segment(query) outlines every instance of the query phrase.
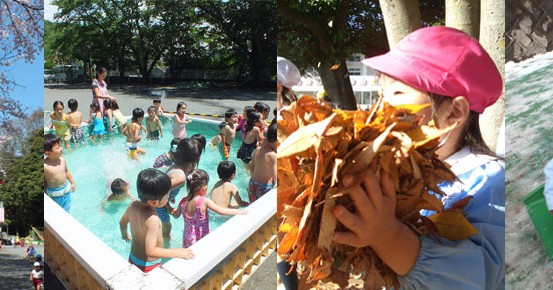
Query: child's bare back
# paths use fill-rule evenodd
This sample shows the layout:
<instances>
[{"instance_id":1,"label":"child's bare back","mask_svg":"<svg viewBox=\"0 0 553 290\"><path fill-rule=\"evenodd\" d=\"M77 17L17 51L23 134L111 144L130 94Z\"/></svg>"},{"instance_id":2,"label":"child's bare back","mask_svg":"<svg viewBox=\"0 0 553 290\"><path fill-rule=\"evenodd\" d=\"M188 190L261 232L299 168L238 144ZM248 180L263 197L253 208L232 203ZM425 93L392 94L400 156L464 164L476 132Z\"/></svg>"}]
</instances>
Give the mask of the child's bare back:
<instances>
[{"instance_id":1,"label":"child's bare back","mask_svg":"<svg viewBox=\"0 0 553 290\"><path fill-rule=\"evenodd\" d=\"M125 142L132 143L136 143L141 141L141 137L139 134L142 127L142 126L134 122L132 122L132 123L125 127L124 131L123 129L123 134L127 137L127 141Z\"/></svg>"},{"instance_id":2,"label":"child's bare back","mask_svg":"<svg viewBox=\"0 0 553 290\"><path fill-rule=\"evenodd\" d=\"M251 179L259 183L270 184L274 183L276 180L275 171L276 173L276 161L277 155L271 147L267 146L258 147L252 154L251 171Z\"/></svg>"},{"instance_id":3,"label":"child's bare back","mask_svg":"<svg viewBox=\"0 0 553 290\"><path fill-rule=\"evenodd\" d=\"M144 261L155 261L159 257L153 257L147 253L146 248L147 238L151 241L149 242L155 241L155 247L162 247L163 242L161 234L161 221L152 207L138 201L134 201L129 206L122 219L126 217L130 225L132 237L131 254L135 256L135 257ZM124 240L131 241L130 236L123 236ZM155 237L155 239L151 239L151 237Z\"/></svg>"},{"instance_id":4,"label":"child's bare back","mask_svg":"<svg viewBox=\"0 0 553 290\"><path fill-rule=\"evenodd\" d=\"M218 206L223 207L228 207L235 208L240 206L241 207L249 205L250 204L242 200L239 194L237 187L229 181L219 180L214 186L211 192L211 198ZM231 198L234 197L235 202L231 204Z\"/></svg>"}]
</instances>

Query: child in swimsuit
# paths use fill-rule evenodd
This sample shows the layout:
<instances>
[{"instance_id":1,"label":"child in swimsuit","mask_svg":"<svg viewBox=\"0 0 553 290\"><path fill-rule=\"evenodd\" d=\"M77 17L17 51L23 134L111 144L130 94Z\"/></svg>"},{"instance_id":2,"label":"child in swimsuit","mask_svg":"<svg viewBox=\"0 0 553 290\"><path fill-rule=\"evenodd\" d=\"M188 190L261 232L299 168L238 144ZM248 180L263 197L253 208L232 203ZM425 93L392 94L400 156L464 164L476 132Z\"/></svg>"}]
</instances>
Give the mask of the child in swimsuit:
<instances>
[{"instance_id":1,"label":"child in swimsuit","mask_svg":"<svg viewBox=\"0 0 553 290\"><path fill-rule=\"evenodd\" d=\"M223 207L229 207L233 208L249 206L248 202L242 200L237 187L231 183L235 176L236 168L235 164L231 161L227 161L220 162L217 168L217 172L220 180L216 182L210 193L210 197L218 206ZM234 202L231 204L231 198L234 198Z\"/></svg>"},{"instance_id":2,"label":"child in swimsuit","mask_svg":"<svg viewBox=\"0 0 553 290\"><path fill-rule=\"evenodd\" d=\"M120 110L118 105L117 101L112 101L111 106L113 117L115 120L115 124L119 129L120 132L122 132L122 130L127 124L127 119Z\"/></svg>"},{"instance_id":3,"label":"child in swimsuit","mask_svg":"<svg viewBox=\"0 0 553 290\"><path fill-rule=\"evenodd\" d=\"M131 250L129 257L129 262L133 264L146 273L160 266L161 264L161 258L175 258L190 259L194 257L193 253L190 249L182 248L165 249L162 244L161 222L154 209L162 207L167 203L169 195L169 190L171 186L171 181L167 175L155 169L145 169L139 173L137 180L137 188L139 200L132 202L123 215L120 220L120 230L123 239L132 243ZM129 222L131 228L132 242L127 230Z\"/></svg>"},{"instance_id":4,"label":"child in swimsuit","mask_svg":"<svg viewBox=\"0 0 553 290\"><path fill-rule=\"evenodd\" d=\"M67 168L65 159L62 156L63 151L60 138L56 135L50 134L44 134L44 154L47 156L44 160L44 182L45 192L48 196L65 210L69 213L71 202L71 192L75 192L75 183L70 172Z\"/></svg>"},{"instance_id":5,"label":"child in swimsuit","mask_svg":"<svg viewBox=\"0 0 553 290\"><path fill-rule=\"evenodd\" d=\"M147 111L149 116L146 120L147 137L148 138L146 139L159 141L160 136L162 139L163 135L162 128L160 120L156 114L156 109L154 106L150 106Z\"/></svg>"},{"instance_id":6,"label":"child in swimsuit","mask_svg":"<svg viewBox=\"0 0 553 290\"><path fill-rule=\"evenodd\" d=\"M247 131L246 138L244 138L242 144L237 153L237 157L243 161L246 164L250 163L252 156L253 151L257 148L258 144L262 142L264 138L262 130L263 127L262 114L255 112L248 114Z\"/></svg>"},{"instance_id":7,"label":"child in swimsuit","mask_svg":"<svg viewBox=\"0 0 553 290\"><path fill-rule=\"evenodd\" d=\"M86 144L86 141L84 137L84 132L82 128L82 116L81 112L77 111L78 107L78 102L74 99L70 99L68 102L68 106L72 111L67 115L69 120L71 138L71 142L75 144Z\"/></svg>"},{"instance_id":8,"label":"child in swimsuit","mask_svg":"<svg viewBox=\"0 0 553 290\"><path fill-rule=\"evenodd\" d=\"M235 125L238 121L238 115L236 111L232 109L230 109L225 112L225 122L221 123L220 127L220 131L219 135L221 136L221 141L219 144L219 151L221 154L223 160L228 160L232 143L235 138L236 132Z\"/></svg>"},{"instance_id":9,"label":"child in swimsuit","mask_svg":"<svg viewBox=\"0 0 553 290\"><path fill-rule=\"evenodd\" d=\"M102 114L100 110L100 105L97 103L92 103L90 106L92 113L89 120L87 122L88 124L92 123L93 124L93 128L91 133L89 139L94 145L95 143L95 136L98 136L100 140L102 140L105 133L105 127L103 121Z\"/></svg>"},{"instance_id":10,"label":"child in swimsuit","mask_svg":"<svg viewBox=\"0 0 553 290\"><path fill-rule=\"evenodd\" d=\"M59 136L64 144L65 148L69 151L71 150L69 143L71 136L69 128L70 124L67 115L63 113L64 107L63 102L59 101L55 101L53 104L53 108L54 112L50 115L52 122L51 128L55 128L56 135Z\"/></svg>"},{"instance_id":11,"label":"child in swimsuit","mask_svg":"<svg viewBox=\"0 0 553 290\"><path fill-rule=\"evenodd\" d=\"M138 154L144 154L147 152L142 148L137 146L137 143L141 141L140 131L144 128L141 124L144 116L144 111L140 108L135 108L133 111L132 123L124 127L122 131L122 134L127 137L126 144L126 148L129 152L128 154L129 158L133 159L138 161Z\"/></svg>"},{"instance_id":12,"label":"child in swimsuit","mask_svg":"<svg viewBox=\"0 0 553 290\"><path fill-rule=\"evenodd\" d=\"M246 137L247 132L246 127L249 113L255 112L255 108L252 106L245 106L242 118L239 118L238 124L236 128L237 133L238 131L241 132L242 139L243 141Z\"/></svg>"},{"instance_id":13,"label":"child in swimsuit","mask_svg":"<svg viewBox=\"0 0 553 290\"><path fill-rule=\"evenodd\" d=\"M181 139L177 138L173 138L171 142L169 151L165 153L163 153L157 157L152 166L154 168L168 167L173 165L174 163L174 154Z\"/></svg>"},{"instance_id":14,"label":"child in swimsuit","mask_svg":"<svg viewBox=\"0 0 553 290\"><path fill-rule=\"evenodd\" d=\"M180 102L177 104L176 113L174 114L168 114L164 113L163 116L170 118L173 118L174 122L173 129L172 133L173 131L174 138L180 138L182 139L186 137L187 133L186 128L186 124L188 124L192 122L191 120L188 120L186 113L187 106L185 102Z\"/></svg>"},{"instance_id":15,"label":"child in swimsuit","mask_svg":"<svg viewBox=\"0 0 553 290\"><path fill-rule=\"evenodd\" d=\"M251 203L258 199L273 188L276 183L277 177L277 156L276 152L277 146L277 125L273 124L268 127L267 136L261 147L257 148L252 155L252 160L249 165L251 177L249 182L248 191L248 196Z\"/></svg>"},{"instance_id":16,"label":"child in swimsuit","mask_svg":"<svg viewBox=\"0 0 553 290\"><path fill-rule=\"evenodd\" d=\"M210 232L209 219L207 208L210 209L221 215L242 215L247 213L247 211L221 207L209 199L205 197L209 180L209 176L206 171L200 169L196 169L187 176L187 188L189 192L188 196L183 198L179 204L180 210L175 211L173 215L176 218L182 215L184 219L183 242L183 247L189 247L196 242L205 236Z\"/></svg>"},{"instance_id":17,"label":"child in swimsuit","mask_svg":"<svg viewBox=\"0 0 553 290\"><path fill-rule=\"evenodd\" d=\"M112 101L107 99L106 98L103 102L104 106L104 111L102 112L103 116L103 120L105 129L108 132L112 132L113 130L114 123L113 118L113 112L111 108L112 106Z\"/></svg>"},{"instance_id":18,"label":"child in swimsuit","mask_svg":"<svg viewBox=\"0 0 553 290\"><path fill-rule=\"evenodd\" d=\"M162 235L165 243L169 242L171 238L171 231L172 225L170 219L170 214L173 214L176 209L171 206L170 203L174 203L176 197L180 191L180 189L184 187L186 182L186 176L196 167L200 160L201 150L197 140L190 138L185 138L180 141L177 146L175 152L172 153L175 163L168 169L167 174L170 178L172 183L169 202L163 207L156 209L156 211L162 222Z\"/></svg>"}]
</instances>

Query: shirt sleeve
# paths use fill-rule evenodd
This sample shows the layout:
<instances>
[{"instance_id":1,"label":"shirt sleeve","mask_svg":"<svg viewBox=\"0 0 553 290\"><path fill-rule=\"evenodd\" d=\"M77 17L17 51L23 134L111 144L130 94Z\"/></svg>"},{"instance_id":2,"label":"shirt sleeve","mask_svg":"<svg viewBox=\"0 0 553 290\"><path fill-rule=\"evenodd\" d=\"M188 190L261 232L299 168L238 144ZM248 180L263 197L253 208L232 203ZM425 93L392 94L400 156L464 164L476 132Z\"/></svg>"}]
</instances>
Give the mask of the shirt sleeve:
<instances>
[{"instance_id":1,"label":"shirt sleeve","mask_svg":"<svg viewBox=\"0 0 553 290\"><path fill-rule=\"evenodd\" d=\"M544 195L546 200L547 207L549 210L553 210L553 160L549 161L544 169L545 179Z\"/></svg>"},{"instance_id":2,"label":"shirt sleeve","mask_svg":"<svg viewBox=\"0 0 553 290\"><path fill-rule=\"evenodd\" d=\"M505 178L503 165L498 162L490 162L459 176L462 183L460 191L448 197L453 205L455 200L459 200L469 195L474 197L464 209L466 217L479 232L467 239L459 241L452 241L444 239L437 241L429 237L421 237L421 247L419 256L413 269L405 276L399 278L402 289L504 289L505 281L505 190L504 186ZM445 202L447 209L449 202Z\"/></svg>"}]
</instances>

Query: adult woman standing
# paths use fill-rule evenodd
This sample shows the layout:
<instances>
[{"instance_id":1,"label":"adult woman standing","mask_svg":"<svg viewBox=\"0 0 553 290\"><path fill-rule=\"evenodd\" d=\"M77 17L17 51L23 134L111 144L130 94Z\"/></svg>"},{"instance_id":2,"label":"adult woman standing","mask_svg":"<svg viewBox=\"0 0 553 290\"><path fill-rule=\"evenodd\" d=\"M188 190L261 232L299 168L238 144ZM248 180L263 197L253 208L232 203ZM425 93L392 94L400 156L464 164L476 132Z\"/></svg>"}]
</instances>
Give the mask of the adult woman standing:
<instances>
[{"instance_id":1,"label":"adult woman standing","mask_svg":"<svg viewBox=\"0 0 553 290\"><path fill-rule=\"evenodd\" d=\"M99 67L96 72L96 76L92 82L92 92L93 98L92 103L99 103L100 107L100 111L103 112L104 110L104 100L106 99L114 101L116 98L109 95L107 89L107 85L105 81L104 81L107 76L107 69L104 67Z\"/></svg>"}]
</instances>

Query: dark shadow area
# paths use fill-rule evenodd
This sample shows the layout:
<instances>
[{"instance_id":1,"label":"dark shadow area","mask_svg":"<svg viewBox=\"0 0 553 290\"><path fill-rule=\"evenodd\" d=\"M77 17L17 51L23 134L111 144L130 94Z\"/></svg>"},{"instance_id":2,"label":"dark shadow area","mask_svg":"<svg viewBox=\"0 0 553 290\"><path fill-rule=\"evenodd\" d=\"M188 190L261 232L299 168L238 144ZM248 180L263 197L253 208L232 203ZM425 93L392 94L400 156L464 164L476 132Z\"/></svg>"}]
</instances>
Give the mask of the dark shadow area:
<instances>
[{"instance_id":1,"label":"dark shadow area","mask_svg":"<svg viewBox=\"0 0 553 290\"><path fill-rule=\"evenodd\" d=\"M12 254L0 253L0 289L8 289L12 290L17 289L32 289L33 285L29 278L30 273L33 267L30 263L20 256Z\"/></svg>"}]
</instances>

